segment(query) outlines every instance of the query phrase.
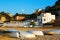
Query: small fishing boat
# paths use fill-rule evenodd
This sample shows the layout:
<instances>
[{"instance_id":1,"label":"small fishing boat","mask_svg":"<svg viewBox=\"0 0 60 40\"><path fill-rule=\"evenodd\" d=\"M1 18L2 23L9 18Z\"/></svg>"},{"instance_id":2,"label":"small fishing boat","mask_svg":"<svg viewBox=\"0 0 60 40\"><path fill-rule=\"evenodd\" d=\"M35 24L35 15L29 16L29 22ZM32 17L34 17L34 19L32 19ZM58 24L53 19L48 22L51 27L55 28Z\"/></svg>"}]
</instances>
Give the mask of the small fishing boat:
<instances>
[{"instance_id":1,"label":"small fishing boat","mask_svg":"<svg viewBox=\"0 0 60 40\"><path fill-rule=\"evenodd\" d=\"M35 38L35 35L28 32L21 31L20 34L21 37L24 38Z\"/></svg>"},{"instance_id":2,"label":"small fishing boat","mask_svg":"<svg viewBox=\"0 0 60 40\"><path fill-rule=\"evenodd\" d=\"M28 30L27 32L31 33L38 36L39 35L43 36L44 34L42 31L38 30Z\"/></svg>"},{"instance_id":3,"label":"small fishing boat","mask_svg":"<svg viewBox=\"0 0 60 40\"><path fill-rule=\"evenodd\" d=\"M9 33L10 31L9 35L10 37L19 38L20 33L19 32L18 30L10 29L7 30Z\"/></svg>"},{"instance_id":4,"label":"small fishing boat","mask_svg":"<svg viewBox=\"0 0 60 40\"><path fill-rule=\"evenodd\" d=\"M47 30L49 31L44 31L44 34L52 34L52 35L56 34L60 34L60 30Z\"/></svg>"},{"instance_id":5,"label":"small fishing boat","mask_svg":"<svg viewBox=\"0 0 60 40\"><path fill-rule=\"evenodd\" d=\"M14 37L20 38L18 37L25 38L35 38L35 35L27 32L25 31L17 30L11 29L6 30L12 33L9 34L9 36Z\"/></svg>"}]
</instances>

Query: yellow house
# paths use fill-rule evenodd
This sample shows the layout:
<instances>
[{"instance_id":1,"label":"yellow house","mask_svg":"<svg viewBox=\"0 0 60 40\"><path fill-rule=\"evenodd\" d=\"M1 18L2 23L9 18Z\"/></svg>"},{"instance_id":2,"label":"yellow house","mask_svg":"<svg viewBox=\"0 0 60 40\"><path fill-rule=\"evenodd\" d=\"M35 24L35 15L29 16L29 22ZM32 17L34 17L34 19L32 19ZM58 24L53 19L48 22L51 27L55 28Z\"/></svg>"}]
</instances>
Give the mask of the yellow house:
<instances>
[{"instance_id":1,"label":"yellow house","mask_svg":"<svg viewBox=\"0 0 60 40\"><path fill-rule=\"evenodd\" d=\"M0 20L4 22L5 20L6 22L6 17L4 16L2 16Z\"/></svg>"},{"instance_id":2,"label":"yellow house","mask_svg":"<svg viewBox=\"0 0 60 40\"><path fill-rule=\"evenodd\" d=\"M16 18L17 20L21 20L25 19L25 16L17 16Z\"/></svg>"}]
</instances>

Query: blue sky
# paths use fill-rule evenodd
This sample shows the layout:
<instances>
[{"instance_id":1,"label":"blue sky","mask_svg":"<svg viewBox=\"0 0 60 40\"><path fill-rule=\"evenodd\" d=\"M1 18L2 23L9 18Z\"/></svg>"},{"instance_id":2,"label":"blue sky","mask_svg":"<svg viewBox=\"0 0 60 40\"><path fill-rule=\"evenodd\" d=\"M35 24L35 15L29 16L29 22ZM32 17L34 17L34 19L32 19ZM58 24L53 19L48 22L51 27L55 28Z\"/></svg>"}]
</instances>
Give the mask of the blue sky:
<instances>
[{"instance_id":1,"label":"blue sky","mask_svg":"<svg viewBox=\"0 0 60 40\"><path fill-rule=\"evenodd\" d=\"M33 13L36 9L43 9L47 6L53 6L57 0L0 0L0 13L2 11L11 13L12 14L18 13L22 13L22 8L24 11L24 13L29 14Z\"/></svg>"}]
</instances>

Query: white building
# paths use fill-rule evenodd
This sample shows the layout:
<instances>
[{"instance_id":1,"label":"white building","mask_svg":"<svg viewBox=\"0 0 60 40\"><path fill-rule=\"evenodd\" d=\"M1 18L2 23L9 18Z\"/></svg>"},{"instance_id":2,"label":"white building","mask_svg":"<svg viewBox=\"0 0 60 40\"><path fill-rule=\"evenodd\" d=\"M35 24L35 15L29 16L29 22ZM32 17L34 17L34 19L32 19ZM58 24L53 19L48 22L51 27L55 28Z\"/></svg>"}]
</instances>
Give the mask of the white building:
<instances>
[{"instance_id":1,"label":"white building","mask_svg":"<svg viewBox=\"0 0 60 40\"><path fill-rule=\"evenodd\" d=\"M55 21L55 15L53 15L50 13L42 13L41 12L42 16L41 15L36 17L38 18L37 19L39 23L39 19L42 23L42 24L49 23L51 23ZM41 21L41 19L42 19L42 20Z\"/></svg>"}]
</instances>

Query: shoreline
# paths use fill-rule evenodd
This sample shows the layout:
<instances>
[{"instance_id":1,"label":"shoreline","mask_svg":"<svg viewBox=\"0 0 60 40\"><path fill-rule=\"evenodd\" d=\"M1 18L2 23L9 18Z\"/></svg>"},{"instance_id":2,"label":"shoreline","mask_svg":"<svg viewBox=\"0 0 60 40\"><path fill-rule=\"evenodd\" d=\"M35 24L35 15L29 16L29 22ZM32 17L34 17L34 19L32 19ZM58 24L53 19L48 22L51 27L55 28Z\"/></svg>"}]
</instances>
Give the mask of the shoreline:
<instances>
[{"instance_id":1,"label":"shoreline","mask_svg":"<svg viewBox=\"0 0 60 40\"><path fill-rule=\"evenodd\" d=\"M33 28L29 27L0 27L0 30L4 30L11 29L22 30L24 31L29 30L42 30L40 31L49 30L60 30L60 27L37 27Z\"/></svg>"}]
</instances>

